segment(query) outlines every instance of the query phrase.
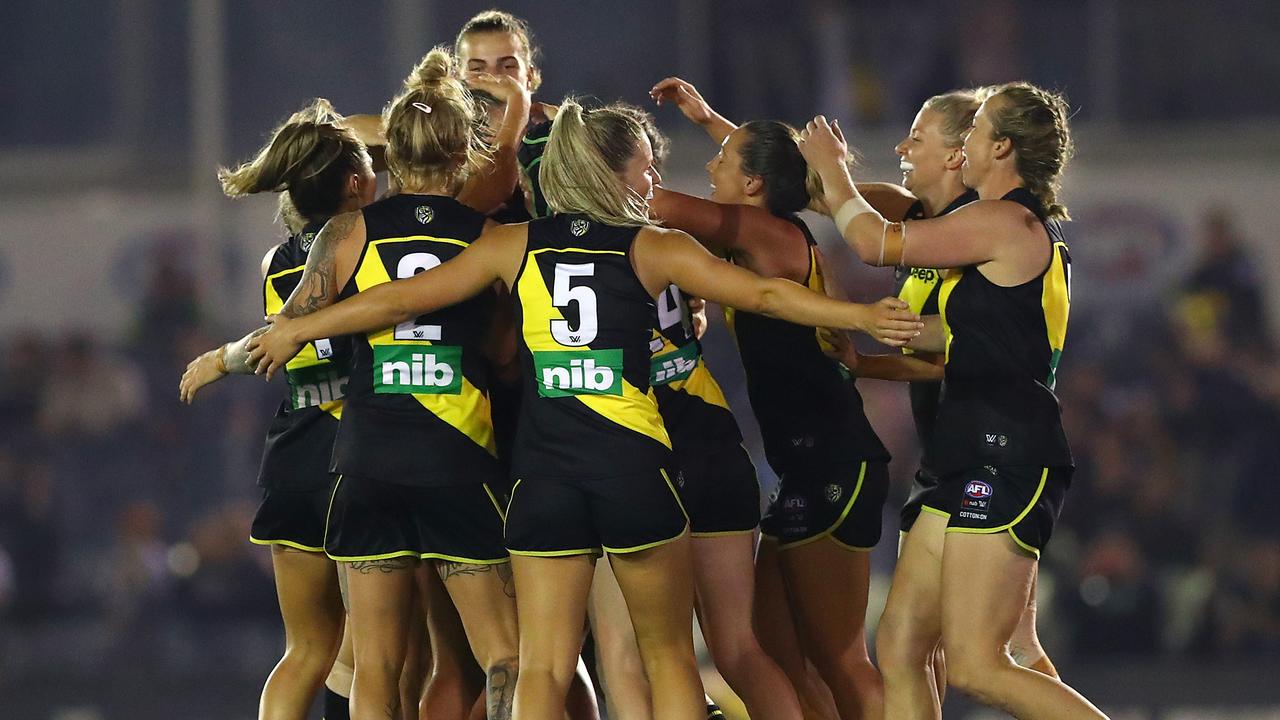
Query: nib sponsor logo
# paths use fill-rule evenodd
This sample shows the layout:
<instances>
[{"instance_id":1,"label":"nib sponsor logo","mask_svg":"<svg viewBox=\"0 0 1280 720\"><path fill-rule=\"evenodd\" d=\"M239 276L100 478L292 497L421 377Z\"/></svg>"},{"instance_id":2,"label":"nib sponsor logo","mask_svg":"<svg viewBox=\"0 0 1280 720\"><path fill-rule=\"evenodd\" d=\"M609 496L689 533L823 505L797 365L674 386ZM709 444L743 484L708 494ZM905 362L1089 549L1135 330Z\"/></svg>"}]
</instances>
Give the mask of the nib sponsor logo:
<instances>
[{"instance_id":1,"label":"nib sponsor logo","mask_svg":"<svg viewBox=\"0 0 1280 720\"><path fill-rule=\"evenodd\" d=\"M446 346L374 346L374 393L381 394L459 394L461 390L461 348Z\"/></svg>"},{"instance_id":2,"label":"nib sponsor logo","mask_svg":"<svg viewBox=\"0 0 1280 720\"><path fill-rule=\"evenodd\" d=\"M343 398L348 378L333 369L330 363L320 365L288 370L287 374L292 408L296 410L307 407L314 407L337 401Z\"/></svg>"},{"instance_id":3,"label":"nib sponsor logo","mask_svg":"<svg viewBox=\"0 0 1280 720\"><path fill-rule=\"evenodd\" d=\"M650 381L651 385L663 385L687 378L697 366L698 356L698 348L695 342L663 355L655 356L651 359L651 374Z\"/></svg>"},{"instance_id":4,"label":"nib sponsor logo","mask_svg":"<svg viewBox=\"0 0 1280 720\"><path fill-rule=\"evenodd\" d=\"M543 397L560 397L589 394L622 396L622 350L599 350L581 352L547 351L533 353L539 394Z\"/></svg>"}]
</instances>

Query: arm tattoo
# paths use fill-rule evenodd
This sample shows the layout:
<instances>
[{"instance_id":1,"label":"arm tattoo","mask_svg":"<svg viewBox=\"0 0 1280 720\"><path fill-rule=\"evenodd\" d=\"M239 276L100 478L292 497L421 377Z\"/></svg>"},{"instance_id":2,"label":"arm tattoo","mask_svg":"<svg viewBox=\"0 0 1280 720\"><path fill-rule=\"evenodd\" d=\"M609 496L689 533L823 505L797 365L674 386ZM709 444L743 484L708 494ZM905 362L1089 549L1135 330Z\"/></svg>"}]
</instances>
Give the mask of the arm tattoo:
<instances>
[{"instance_id":1,"label":"arm tattoo","mask_svg":"<svg viewBox=\"0 0 1280 720\"><path fill-rule=\"evenodd\" d=\"M324 226L316 237L308 256L301 280L281 310L281 314L291 318L309 314L329 305L336 301L338 292L335 264L336 248L350 234L361 215L358 210L333 217Z\"/></svg>"},{"instance_id":2,"label":"arm tattoo","mask_svg":"<svg viewBox=\"0 0 1280 720\"><path fill-rule=\"evenodd\" d=\"M225 345L224 363L228 373L237 374L253 374L257 366L249 364L249 352L246 344L253 338L266 332L270 326L264 326L253 331L239 340Z\"/></svg>"},{"instance_id":3,"label":"arm tattoo","mask_svg":"<svg viewBox=\"0 0 1280 720\"><path fill-rule=\"evenodd\" d=\"M417 562L417 558L402 556L382 559L354 561L347 563L349 570L365 575L369 575L378 572L385 574L412 568Z\"/></svg>"},{"instance_id":4,"label":"arm tattoo","mask_svg":"<svg viewBox=\"0 0 1280 720\"><path fill-rule=\"evenodd\" d=\"M515 656L498 661L487 669L487 717L491 720L510 720L513 715L513 704L515 689L518 673L518 661Z\"/></svg>"}]
</instances>

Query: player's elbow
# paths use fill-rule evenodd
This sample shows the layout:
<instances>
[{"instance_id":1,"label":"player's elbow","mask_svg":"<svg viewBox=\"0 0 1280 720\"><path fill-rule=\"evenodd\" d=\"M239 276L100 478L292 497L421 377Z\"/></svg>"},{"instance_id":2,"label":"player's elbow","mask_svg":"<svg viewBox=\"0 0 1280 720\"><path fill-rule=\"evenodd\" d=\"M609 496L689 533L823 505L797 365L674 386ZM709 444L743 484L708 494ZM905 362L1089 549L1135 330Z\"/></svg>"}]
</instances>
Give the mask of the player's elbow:
<instances>
[{"instance_id":1,"label":"player's elbow","mask_svg":"<svg viewBox=\"0 0 1280 720\"><path fill-rule=\"evenodd\" d=\"M777 318L784 302L785 285L788 281L776 278L763 281L752 299L754 307L744 309L754 313Z\"/></svg>"},{"instance_id":2,"label":"player's elbow","mask_svg":"<svg viewBox=\"0 0 1280 720\"><path fill-rule=\"evenodd\" d=\"M863 263L872 266L880 266L882 259L878 242L869 242L861 241L856 237L852 238L846 238L846 242L851 248Z\"/></svg>"},{"instance_id":3,"label":"player's elbow","mask_svg":"<svg viewBox=\"0 0 1280 720\"><path fill-rule=\"evenodd\" d=\"M412 294L404 292L398 292L385 303L384 308L389 324L397 324L409 321L423 314L414 306Z\"/></svg>"}]
</instances>

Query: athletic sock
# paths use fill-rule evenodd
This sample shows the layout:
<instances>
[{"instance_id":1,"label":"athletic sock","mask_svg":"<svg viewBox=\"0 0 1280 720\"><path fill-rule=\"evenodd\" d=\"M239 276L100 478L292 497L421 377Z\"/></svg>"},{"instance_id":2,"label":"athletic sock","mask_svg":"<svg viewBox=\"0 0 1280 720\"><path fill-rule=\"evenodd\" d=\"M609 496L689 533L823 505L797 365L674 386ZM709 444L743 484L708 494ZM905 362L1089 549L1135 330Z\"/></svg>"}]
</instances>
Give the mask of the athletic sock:
<instances>
[{"instance_id":1,"label":"athletic sock","mask_svg":"<svg viewBox=\"0 0 1280 720\"><path fill-rule=\"evenodd\" d=\"M713 702L709 696L706 696L707 718L709 720L725 720L726 717L723 711Z\"/></svg>"},{"instance_id":2,"label":"athletic sock","mask_svg":"<svg viewBox=\"0 0 1280 720\"><path fill-rule=\"evenodd\" d=\"M323 720L350 720L349 707L349 699L341 696L326 686L324 689L323 712Z\"/></svg>"}]
</instances>

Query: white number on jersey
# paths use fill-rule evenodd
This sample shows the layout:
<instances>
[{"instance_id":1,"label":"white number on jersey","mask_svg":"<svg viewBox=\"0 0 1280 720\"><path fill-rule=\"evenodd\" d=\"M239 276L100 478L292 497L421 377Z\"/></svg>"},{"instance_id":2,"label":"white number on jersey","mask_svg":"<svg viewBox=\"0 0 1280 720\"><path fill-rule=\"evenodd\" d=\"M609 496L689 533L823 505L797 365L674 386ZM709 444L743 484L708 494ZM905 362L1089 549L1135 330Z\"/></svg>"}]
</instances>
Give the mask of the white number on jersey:
<instances>
[{"instance_id":1,"label":"white number on jersey","mask_svg":"<svg viewBox=\"0 0 1280 720\"><path fill-rule=\"evenodd\" d=\"M398 263L396 274L396 279L405 279L440 265L441 261L438 257L429 253L419 252L405 255ZM414 321L406 321L396 325L394 335L395 340L415 340L438 341L442 339L442 328L438 325L424 325L418 324Z\"/></svg>"},{"instance_id":2,"label":"white number on jersey","mask_svg":"<svg viewBox=\"0 0 1280 720\"><path fill-rule=\"evenodd\" d=\"M598 335L597 299L593 290L585 285L571 286L571 280L575 277L590 277L594 275L594 263L577 264L557 263L554 270L553 305L562 309L567 307L571 301L577 303L579 319L578 328L571 328L567 320L551 320L551 330L553 337L558 343L568 346L584 346L590 344Z\"/></svg>"}]
</instances>

